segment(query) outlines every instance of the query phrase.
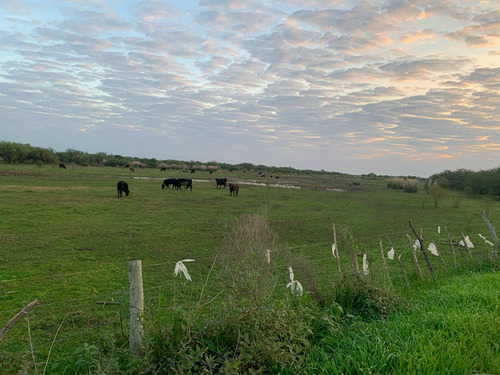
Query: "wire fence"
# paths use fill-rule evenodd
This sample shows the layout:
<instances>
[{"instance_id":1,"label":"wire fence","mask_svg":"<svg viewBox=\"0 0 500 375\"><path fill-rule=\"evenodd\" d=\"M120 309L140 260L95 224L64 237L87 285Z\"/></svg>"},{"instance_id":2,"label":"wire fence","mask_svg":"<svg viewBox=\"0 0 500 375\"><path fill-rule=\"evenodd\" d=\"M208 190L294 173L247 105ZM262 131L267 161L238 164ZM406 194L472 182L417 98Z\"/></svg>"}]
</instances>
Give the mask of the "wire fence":
<instances>
[{"instance_id":1,"label":"wire fence","mask_svg":"<svg viewBox=\"0 0 500 375\"><path fill-rule=\"evenodd\" d=\"M15 293L9 294L9 289L21 283L58 285L80 279L104 280L102 284L80 289L73 294L69 291L66 298L57 298L46 292L39 299L39 303L30 315L30 327L35 347L43 351L55 344L62 345L71 340L86 340L89 335L102 335L104 329L126 340L127 317L129 309L129 284L126 264L101 264L98 269L70 272L61 272L0 280L0 287L8 296L8 308L0 308L0 316L3 323L25 306L31 297L23 296L16 298ZM338 243L338 255L341 260L341 266L348 278L361 276L367 281L381 285L391 283L406 285L411 281L419 279L418 265L425 278L432 278L425 263L420 249L415 249L418 263L412 258L412 247L417 238L408 230L374 235L351 237L347 243ZM426 227L419 229L424 238L424 252L431 242L435 244L441 256L429 255L434 272L438 274L455 267L455 262L460 266L465 265L475 257L484 258L497 248L487 243L482 234L488 231L485 226L469 226L466 234L461 229L449 230L452 244L456 246L454 254L448 237L444 232L444 227ZM174 289L186 283L173 276L174 268L179 260L152 261L144 260L143 265L145 283L144 290L147 306L153 306L158 311L172 309L171 301L160 303L161 298L169 299ZM296 273L296 280L311 278L316 285L330 287L340 279L336 264L337 260L332 253L333 233L332 240L287 247L292 254L300 254L306 258L313 276ZM237 256L237 254L218 254L197 258L192 265L194 280L190 288L200 288L207 279L214 262ZM278 283L285 291L289 275L287 270L291 263L282 260L274 265L282 282ZM471 249L458 244L468 235L475 246ZM55 338L46 332L55 332L60 324L63 328ZM396 256L391 261L387 254L393 248ZM262 249L260 256L264 259L266 249ZM212 291L210 298L217 293ZM410 243L406 235L411 237Z\"/></svg>"}]
</instances>

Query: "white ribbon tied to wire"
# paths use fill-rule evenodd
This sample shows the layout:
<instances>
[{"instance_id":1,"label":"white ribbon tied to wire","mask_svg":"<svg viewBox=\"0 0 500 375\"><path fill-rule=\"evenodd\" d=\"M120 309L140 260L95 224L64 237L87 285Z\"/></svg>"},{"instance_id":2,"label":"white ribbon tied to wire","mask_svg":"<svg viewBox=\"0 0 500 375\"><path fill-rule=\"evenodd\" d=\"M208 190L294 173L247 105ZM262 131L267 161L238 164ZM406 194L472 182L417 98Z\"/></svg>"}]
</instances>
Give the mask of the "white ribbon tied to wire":
<instances>
[{"instance_id":1,"label":"white ribbon tied to wire","mask_svg":"<svg viewBox=\"0 0 500 375\"><path fill-rule=\"evenodd\" d=\"M368 270L369 265L368 258L367 259L367 254L363 254L363 272L365 276L369 274L369 268Z\"/></svg>"},{"instance_id":2,"label":"white ribbon tied to wire","mask_svg":"<svg viewBox=\"0 0 500 375\"><path fill-rule=\"evenodd\" d=\"M474 246L472 242L470 240L469 236L465 236L464 238L465 240L465 244L463 239L459 242L459 246L460 245L465 247L467 245L468 248L474 248Z\"/></svg>"},{"instance_id":3,"label":"white ribbon tied to wire","mask_svg":"<svg viewBox=\"0 0 500 375\"><path fill-rule=\"evenodd\" d=\"M332 244L332 253L334 257L334 258L338 258L338 252L336 244L334 244L336 243Z\"/></svg>"},{"instance_id":4,"label":"white ribbon tied to wire","mask_svg":"<svg viewBox=\"0 0 500 375\"><path fill-rule=\"evenodd\" d=\"M393 260L394 259L395 251L393 247L390 247L392 248L388 251L387 256L389 260Z\"/></svg>"},{"instance_id":5,"label":"white ribbon tied to wire","mask_svg":"<svg viewBox=\"0 0 500 375\"><path fill-rule=\"evenodd\" d=\"M290 265L288 269L289 273L290 281L287 285L288 286L285 287L290 288L291 292L293 295L302 296L303 294L303 288L301 284L296 280L294 280L294 276L292 267Z\"/></svg>"},{"instance_id":6,"label":"white ribbon tied to wire","mask_svg":"<svg viewBox=\"0 0 500 375\"><path fill-rule=\"evenodd\" d=\"M432 254L436 256L439 256L439 254L437 250L437 248L435 244L431 242L428 247L428 249L431 253Z\"/></svg>"},{"instance_id":7,"label":"white ribbon tied to wire","mask_svg":"<svg viewBox=\"0 0 500 375\"><path fill-rule=\"evenodd\" d=\"M191 276L190 276L186 267L184 264L184 262L193 262L196 260L190 259L183 259L185 260L178 261L175 266L174 272L174 276L176 276L181 272L183 273L185 277L188 281L192 281Z\"/></svg>"},{"instance_id":8,"label":"white ribbon tied to wire","mask_svg":"<svg viewBox=\"0 0 500 375\"><path fill-rule=\"evenodd\" d=\"M485 243L491 246L494 246L494 244L488 240L487 241L486 237L481 234L478 235L485 241Z\"/></svg>"}]
</instances>

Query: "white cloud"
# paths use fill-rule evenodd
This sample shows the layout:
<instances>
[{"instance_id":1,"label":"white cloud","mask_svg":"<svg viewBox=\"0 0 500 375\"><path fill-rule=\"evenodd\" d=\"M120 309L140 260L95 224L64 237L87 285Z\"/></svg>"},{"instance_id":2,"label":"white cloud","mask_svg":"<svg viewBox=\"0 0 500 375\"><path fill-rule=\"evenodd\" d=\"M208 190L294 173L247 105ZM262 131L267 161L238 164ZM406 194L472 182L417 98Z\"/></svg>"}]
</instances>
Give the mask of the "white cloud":
<instances>
[{"instance_id":1,"label":"white cloud","mask_svg":"<svg viewBox=\"0 0 500 375\"><path fill-rule=\"evenodd\" d=\"M499 11L490 3L442 1L438 3L416 0L405 2L282 1L268 4L257 1L219 1L179 3L158 1L130 2L83 2L49 3L28 9L25 1L5 1L0 12L0 112L9 129L4 135L9 140L37 144L42 139L52 142L43 146L156 157L258 163L363 173L430 175L443 169L498 167L500 136L500 68L496 58L500 35ZM221 143L237 153L219 152Z\"/></svg>"}]
</instances>

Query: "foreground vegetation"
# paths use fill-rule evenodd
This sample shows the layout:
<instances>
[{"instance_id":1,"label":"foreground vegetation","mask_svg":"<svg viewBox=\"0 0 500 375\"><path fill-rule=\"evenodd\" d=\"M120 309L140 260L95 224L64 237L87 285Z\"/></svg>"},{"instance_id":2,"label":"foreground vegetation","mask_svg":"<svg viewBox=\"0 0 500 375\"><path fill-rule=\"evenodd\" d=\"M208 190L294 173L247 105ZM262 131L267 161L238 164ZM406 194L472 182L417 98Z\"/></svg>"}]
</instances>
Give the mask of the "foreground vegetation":
<instances>
[{"instance_id":1,"label":"foreground vegetation","mask_svg":"<svg viewBox=\"0 0 500 375\"><path fill-rule=\"evenodd\" d=\"M0 326L36 297L40 302L26 318L14 326L0 343L0 374L31 373L313 373L500 373L498 271L497 251L478 236L488 231L479 213L484 210L493 224L500 222L498 201L484 196L442 195L438 206L424 188L410 194L387 189L387 180L374 177L281 175L278 182L250 171L223 172L219 175L241 183L239 197L229 197L229 191L215 188L214 177L207 170L185 175L182 171L142 169L134 173L122 168L69 166L66 171L54 166L0 164L0 183L3 195L0 252ZM144 354L133 358L128 353L128 287L127 260L142 259L146 302ZM406 234L412 235L408 221L417 226L427 244L434 240L444 258L432 257L433 278L421 258L423 281L413 265ZM194 177L194 191L160 190L163 177ZM393 246L405 267L407 282L398 263L386 259L390 282L383 269L378 245L382 239L385 254ZM464 233L476 244L469 257L467 249L456 246L456 260L447 244L449 238L437 227L446 227L456 245ZM335 223L344 282L340 282L336 260L332 255L332 223ZM292 295L286 286L290 281L288 266L293 266L294 278L304 286L304 296ZM366 253L370 262L369 275L357 274L352 260ZM185 262L193 281L173 275L175 263L188 257L196 262ZM116 199L116 182L121 179L128 181L132 193L126 198ZM264 255L271 249L270 263Z\"/></svg>"}]
</instances>

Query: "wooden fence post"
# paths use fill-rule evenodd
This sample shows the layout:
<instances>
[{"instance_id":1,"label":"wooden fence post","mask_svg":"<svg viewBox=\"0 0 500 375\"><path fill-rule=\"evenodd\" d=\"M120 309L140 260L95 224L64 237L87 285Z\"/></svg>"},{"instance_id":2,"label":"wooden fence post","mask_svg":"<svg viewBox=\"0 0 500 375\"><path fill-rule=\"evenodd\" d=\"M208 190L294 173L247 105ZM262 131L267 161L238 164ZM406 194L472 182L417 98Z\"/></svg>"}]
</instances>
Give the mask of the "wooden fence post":
<instances>
[{"instance_id":1,"label":"wooden fence post","mask_svg":"<svg viewBox=\"0 0 500 375\"><path fill-rule=\"evenodd\" d=\"M333 224L334 245L335 247L337 261L338 267L339 277L341 283L342 281L342 273L340 259L340 255L337 243L336 234L335 224Z\"/></svg>"},{"instance_id":2,"label":"wooden fence post","mask_svg":"<svg viewBox=\"0 0 500 375\"><path fill-rule=\"evenodd\" d=\"M390 277L385 259L385 257L383 247L382 240L383 239L379 238L379 242L380 252L382 260L383 266L387 280L388 280L390 286L393 287L392 281Z\"/></svg>"},{"instance_id":3,"label":"wooden fence post","mask_svg":"<svg viewBox=\"0 0 500 375\"><path fill-rule=\"evenodd\" d=\"M500 249L500 243L498 237L497 237L495 229L491 224L484 211L481 211L481 215L483 219L489 230L494 242L494 247L492 251L492 255L498 254L498 252Z\"/></svg>"},{"instance_id":4,"label":"wooden fence post","mask_svg":"<svg viewBox=\"0 0 500 375\"><path fill-rule=\"evenodd\" d=\"M129 284L130 288L130 331L129 346L131 354L136 356L141 354L142 348L142 333L143 335L142 318L144 307L143 283L142 278L142 264L140 260L128 261Z\"/></svg>"},{"instance_id":5,"label":"wooden fence post","mask_svg":"<svg viewBox=\"0 0 500 375\"><path fill-rule=\"evenodd\" d=\"M419 275L421 280L424 280L424 276L423 275L417 259L416 252L413 248L412 240L410 236L407 233L406 235L407 239L409 244L410 250L412 254L412 258L417 271Z\"/></svg>"},{"instance_id":6,"label":"wooden fence post","mask_svg":"<svg viewBox=\"0 0 500 375\"><path fill-rule=\"evenodd\" d=\"M445 230L447 234L452 251L453 259L455 268L457 268L457 264L455 251L454 247L453 242L449 233L446 227L444 227Z\"/></svg>"},{"instance_id":7,"label":"wooden fence post","mask_svg":"<svg viewBox=\"0 0 500 375\"><path fill-rule=\"evenodd\" d=\"M420 249L423 254L427 264L429 270L432 276L434 277L434 271L428 256L424 248L423 239L422 240L422 235L419 236L415 230L410 220L409 223L410 227L417 238L419 242L420 246Z\"/></svg>"},{"instance_id":8,"label":"wooden fence post","mask_svg":"<svg viewBox=\"0 0 500 375\"><path fill-rule=\"evenodd\" d=\"M484 221L487 226L494 241L494 242L498 244L498 237L497 237L495 229L491 224L484 211L481 211L481 215Z\"/></svg>"},{"instance_id":9,"label":"wooden fence post","mask_svg":"<svg viewBox=\"0 0 500 375\"><path fill-rule=\"evenodd\" d=\"M35 299L26 306L10 320L7 324L0 332L0 342L12 326L35 306L39 303L38 299Z\"/></svg>"}]
</instances>

